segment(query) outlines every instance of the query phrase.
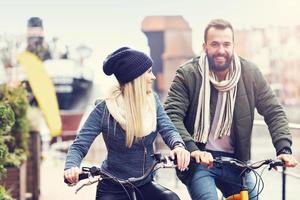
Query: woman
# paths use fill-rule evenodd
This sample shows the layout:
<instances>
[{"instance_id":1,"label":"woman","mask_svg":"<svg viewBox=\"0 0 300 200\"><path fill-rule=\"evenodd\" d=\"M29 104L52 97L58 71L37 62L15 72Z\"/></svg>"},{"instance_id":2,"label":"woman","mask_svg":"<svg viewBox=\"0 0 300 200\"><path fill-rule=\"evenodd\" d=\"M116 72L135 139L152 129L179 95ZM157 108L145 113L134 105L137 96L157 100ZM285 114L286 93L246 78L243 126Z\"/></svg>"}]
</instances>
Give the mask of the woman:
<instances>
[{"instance_id":1,"label":"woman","mask_svg":"<svg viewBox=\"0 0 300 200\"><path fill-rule=\"evenodd\" d=\"M67 155L65 167L64 176L69 182L74 183L78 182L79 167L82 160L86 154L93 140L102 132L108 153L106 158L102 164L101 169L121 179L127 179L130 177L141 177L153 163L153 142L159 132L165 142L171 149L170 153L172 157L176 156L179 170L185 170L189 163L190 156L179 134L164 111L157 95L151 91L152 81L156 79L152 72L152 60L145 54L127 47L124 47L117 50L107 57L103 65L103 70L106 75L110 75L114 74L119 83L119 87L111 93L109 97L99 102L89 116L70 148ZM138 199L179 200L178 196L174 193L156 183L152 179L150 175L147 179L140 182L136 185L140 192L137 192ZM110 180L103 180L98 183L96 199L106 200L123 199L129 199L128 195L122 186Z\"/></svg>"}]
</instances>

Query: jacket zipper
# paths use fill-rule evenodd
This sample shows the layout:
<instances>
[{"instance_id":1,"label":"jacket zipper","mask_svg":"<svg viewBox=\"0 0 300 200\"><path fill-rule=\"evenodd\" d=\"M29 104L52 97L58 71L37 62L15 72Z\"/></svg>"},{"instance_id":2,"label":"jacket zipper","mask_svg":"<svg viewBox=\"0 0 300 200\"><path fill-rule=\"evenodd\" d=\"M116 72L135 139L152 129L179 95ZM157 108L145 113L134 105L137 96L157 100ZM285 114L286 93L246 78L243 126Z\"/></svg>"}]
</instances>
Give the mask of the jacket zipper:
<instances>
[{"instance_id":1,"label":"jacket zipper","mask_svg":"<svg viewBox=\"0 0 300 200\"><path fill-rule=\"evenodd\" d=\"M144 153L143 166L143 174L142 175L146 174L145 173L146 159L147 153L147 149L145 145L144 144L144 139L143 137L142 142L144 149Z\"/></svg>"}]
</instances>

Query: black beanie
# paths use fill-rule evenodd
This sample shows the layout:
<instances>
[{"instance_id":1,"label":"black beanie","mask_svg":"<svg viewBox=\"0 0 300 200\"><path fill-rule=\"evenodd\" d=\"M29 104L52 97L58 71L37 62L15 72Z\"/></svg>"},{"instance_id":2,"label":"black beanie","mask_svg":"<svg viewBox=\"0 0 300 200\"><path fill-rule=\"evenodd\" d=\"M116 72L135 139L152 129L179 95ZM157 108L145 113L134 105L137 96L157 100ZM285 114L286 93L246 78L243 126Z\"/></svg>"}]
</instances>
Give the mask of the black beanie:
<instances>
[{"instance_id":1,"label":"black beanie","mask_svg":"<svg viewBox=\"0 0 300 200\"><path fill-rule=\"evenodd\" d=\"M127 47L123 47L113 52L112 54L108 55L103 64L103 70L106 75L110 75L114 74L120 84L124 84L133 80L144 73L145 72L152 66L153 62L150 57L145 54L141 52Z\"/></svg>"}]
</instances>

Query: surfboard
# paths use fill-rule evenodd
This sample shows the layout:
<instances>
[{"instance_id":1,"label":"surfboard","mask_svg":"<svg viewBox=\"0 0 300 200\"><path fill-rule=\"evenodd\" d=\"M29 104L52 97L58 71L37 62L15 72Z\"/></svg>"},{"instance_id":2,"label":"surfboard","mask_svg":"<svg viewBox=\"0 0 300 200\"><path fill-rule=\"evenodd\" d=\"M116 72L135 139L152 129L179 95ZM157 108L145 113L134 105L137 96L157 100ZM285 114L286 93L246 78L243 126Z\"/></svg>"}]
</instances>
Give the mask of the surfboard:
<instances>
[{"instance_id":1,"label":"surfboard","mask_svg":"<svg viewBox=\"0 0 300 200\"><path fill-rule=\"evenodd\" d=\"M55 137L60 135L62 130L62 125L60 113L56 94L55 87L52 81L46 71L41 60L34 54L28 51L26 51L18 55L17 60L27 77L33 94L36 99L41 110L44 116L46 122L50 131L51 137Z\"/></svg>"}]
</instances>

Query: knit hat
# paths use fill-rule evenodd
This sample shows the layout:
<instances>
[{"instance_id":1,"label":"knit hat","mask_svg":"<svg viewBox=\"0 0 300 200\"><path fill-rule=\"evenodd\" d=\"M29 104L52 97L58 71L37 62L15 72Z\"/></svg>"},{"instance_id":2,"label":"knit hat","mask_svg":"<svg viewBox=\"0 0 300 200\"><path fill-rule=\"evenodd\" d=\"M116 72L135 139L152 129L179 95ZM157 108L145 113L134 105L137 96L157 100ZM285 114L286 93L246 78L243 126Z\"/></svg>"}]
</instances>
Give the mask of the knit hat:
<instances>
[{"instance_id":1,"label":"knit hat","mask_svg":"<svg viewBox=\"0 0 300 200\"><path fill-rule=\"evenodd\" d=\"M113 52L112 54L108 55L103 64L103 70L106 75L110 75L114 74L120 84L124 84L133 80L144 73L145 72L152 66L153 62L150 57L145 54L141 52L127 47L123 47Z\"/></svg>"}]
</instances>

